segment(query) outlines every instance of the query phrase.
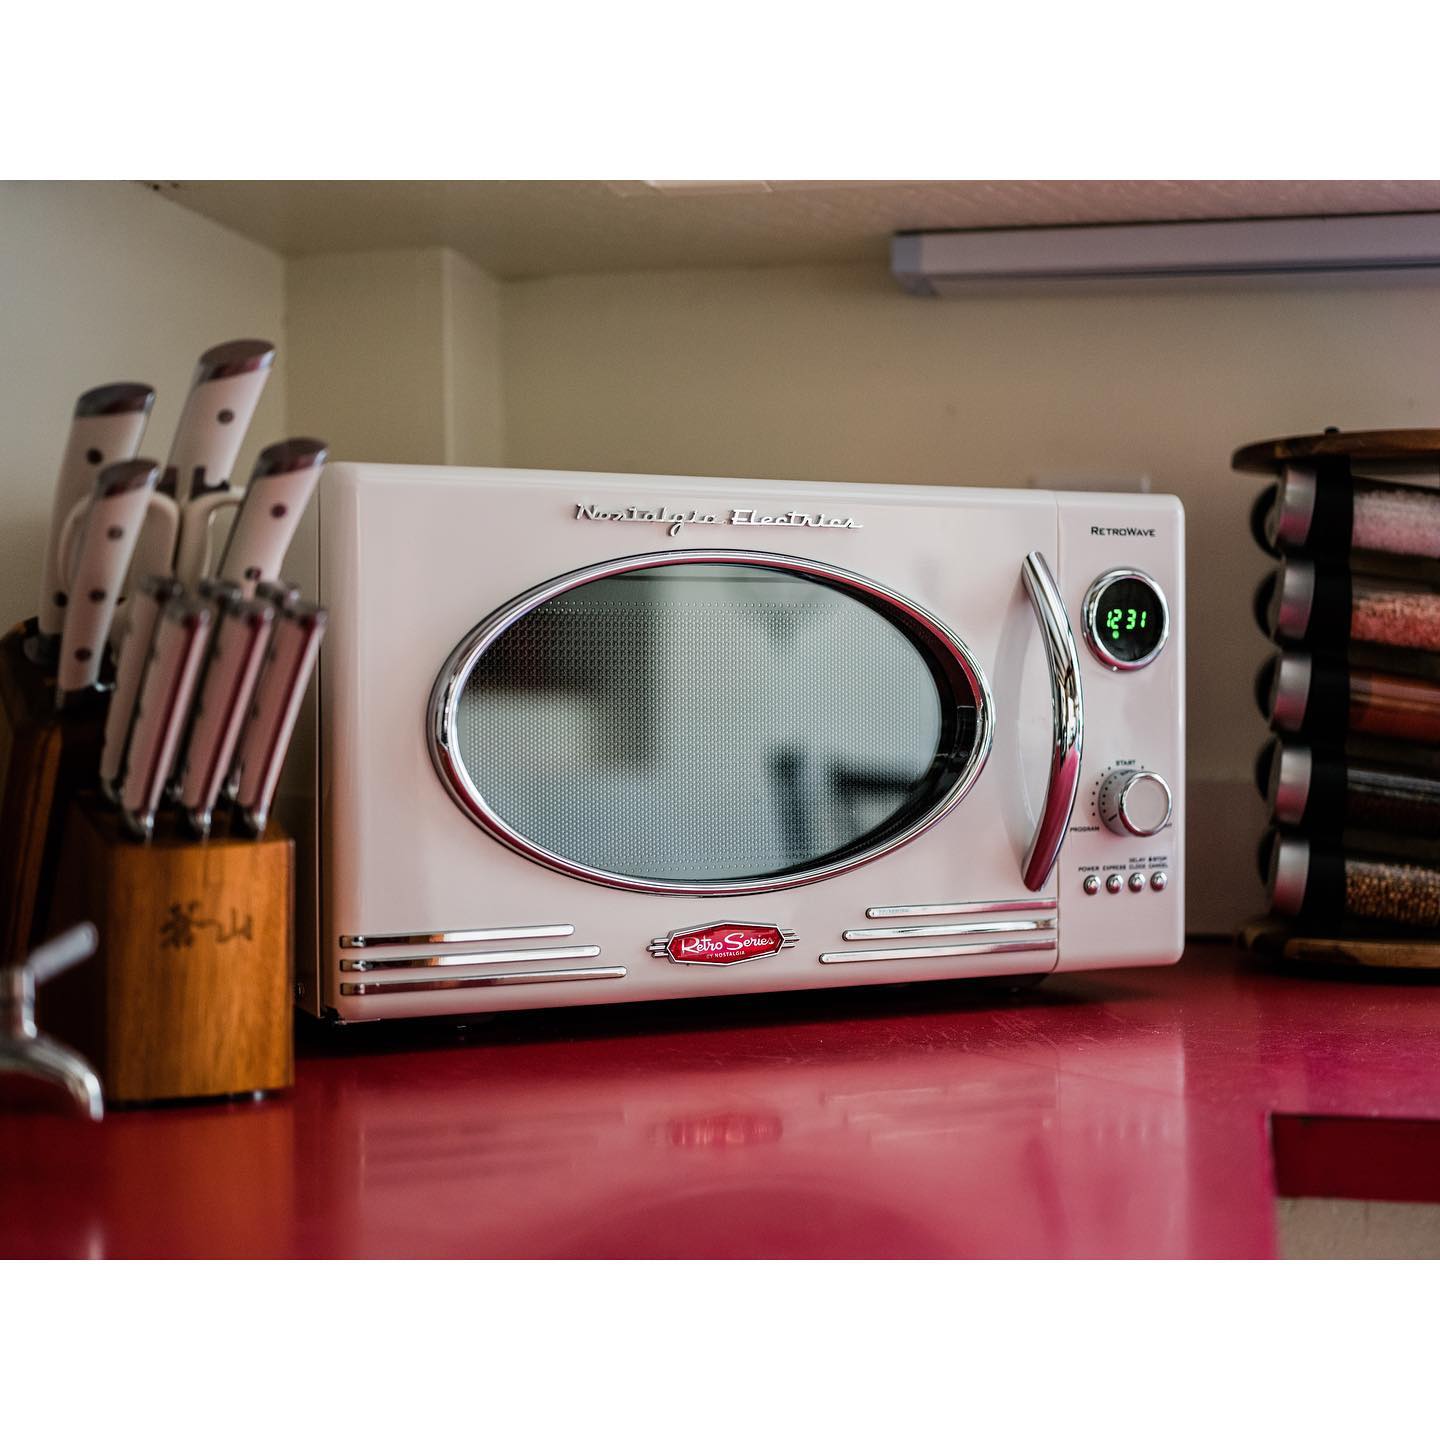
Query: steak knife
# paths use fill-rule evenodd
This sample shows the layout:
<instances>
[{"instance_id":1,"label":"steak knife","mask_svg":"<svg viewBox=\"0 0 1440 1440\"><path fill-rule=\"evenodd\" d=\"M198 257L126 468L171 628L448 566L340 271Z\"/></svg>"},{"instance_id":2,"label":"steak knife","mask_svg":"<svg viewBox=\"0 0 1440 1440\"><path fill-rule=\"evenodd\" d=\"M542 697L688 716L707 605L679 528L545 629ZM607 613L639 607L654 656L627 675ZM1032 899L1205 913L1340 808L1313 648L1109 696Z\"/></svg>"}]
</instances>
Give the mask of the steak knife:
<instances>
[{"instance_id":1,"label":"steak knife","mask_svg":"<svg viewBox=\"0 0 1440 1440\"><path fill-rule=\"evenodd\" d=\"M42 581L37 612L39 643L37 648L54 662L64 621L69 588L62 578L59 548L62 528L69 513L92 489L99 467L135 457L156 395L152 387L141 383L121 382L86 390L76 402L69 435L52 500L51 524L42 560Z\"/></svg>"},{"instance_id":2,"label":"steak knife","mask_svg":"<svg viewBox=\"0 0 1440 1440\"><path fill-rule=\"evenodd\" d=\"M248 599L258 581L276 578L326 458L327 448L323 441L297 437L270 446L260 453L236 518L218 574L243 586Z\"/></svg>"},{"instance_id":3,"label":"steak knife","mask_svg":"<svg viewBox=\"0 0 1440 1440\"><path fill-rule=\"evenodd\" d=\"M99 772L102 791L117 805L121 799L118 788L141 682L161 610L183 591L181 584L171 576L147 576L127 600L129 641L118 661L116 681L107 712Z\"/></svg>"},{"instance_id":4,"label":"steak knife","mask_svg":"<svg viewBox=\"0 0 1440 1440\"><path fill-rule=\"evenodd\" d=\"M147 661L125 761L124 777L120 788L122 816L134 834L149 841L175 754L212 624L212 612L207 605L182 595L167 603L160 615Z\"/></svg>"},{"instance_id":5,"label":"steak knife","mask_svg":"<svg viewBox=\"0 0 1440 1440\"><path fill-rule=\"evenodd\" d=\"M154 461L141 459L118 462L104 468L95 483L95 492L81 527L73 572L69 581L70 599L66 607L57 671L57 706L79 692L96 686L116 604L160 469Z\"/></svg>"},{"instance_id":6,"label":"steak knife","mask_svg":"<svg viewBox=\"0 0 1440 1440\"><path fill-rule=\"evenodd\" d=\"M274 607L262 601L225 600L222 604L195 712L180 779L179 800L189 825L202 837L208 836L215 808L266 656L276 615Z\"/></svg>"},{"instance_id":7,"label":"steak knife","mask_svg":"<svg viewBox=\"0 0 1440 1440\"><path fill-rule=\"evenodd\" d=\"M203 568L209 537L209 524L218 498L233 506L236 498L227 492L230 473L272 368L276 348L269 341L233 340L211 348L201 356L175 434L158 489L173 504L156 508L145 528L137 558L136 574L174 573L186 583L193 583Z\"/></svg>"},{"instance_id":8,"label":"steak knife","mask_svg":"<svg viewBox=\"0 0 1440 1440\"><path fill-rule=\"evenodd\" d=\"M235 790L238 817L242 825L257 837L265 830L283 763L325 629L328 613L319 606L304 604L277 615L269 656L257 687L255 701L241 741Z\"/></svg>"}]
</instances>

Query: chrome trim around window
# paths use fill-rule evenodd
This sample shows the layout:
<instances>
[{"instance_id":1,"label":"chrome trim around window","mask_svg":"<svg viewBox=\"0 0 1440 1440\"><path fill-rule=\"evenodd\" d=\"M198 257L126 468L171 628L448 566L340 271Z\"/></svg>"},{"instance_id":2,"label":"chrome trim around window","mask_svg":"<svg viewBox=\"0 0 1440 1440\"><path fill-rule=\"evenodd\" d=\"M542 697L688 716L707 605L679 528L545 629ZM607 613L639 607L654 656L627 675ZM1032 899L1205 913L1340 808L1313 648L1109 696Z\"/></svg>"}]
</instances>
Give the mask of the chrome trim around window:
<instances>
[{"instance_id":1,"label":"chrome trim around window","mask_svg":"<svg viewBox=\"0 0 1440 1440\"><path fill-rule=\"evenodd\" d=\"M338 942L340 949L354 949L390 947L404 945L428 945L561 937L573 935L576 931L574 925L554 924L495 928L479 930L443 931L410 934L340 935Z\"/></svg>"},{"instance_id":2,"label":"chrome trim around window","mask_svg":"<svg viewBox=\"0 0 1440 1440\"><path fill-rule=\"evenodd\" d=\"M1025 941L1002 941L992 943L952 946L913 947L821 953L818 958L820 964L840 964L903 960L922 960L1034 951L1054 952L1057 947L1054 937L1043 940Z\"/></svg>"},{"instance_id":3,"label":"chrome trim around window","mask_svg":"<svg viewBox=\"0 0 1440 1440\"><path fill-rule=\"evenodd\" d=\"M1082 629L1089 649L1102 664L1115 672L1129 672L1147 667L1162 653L1168 640L1170 629L1168 602L1161 587L1148 573L1136 569L1119 568L1105 571L1089 586L1083 604ZM1152 588L1160 607L1162 624L1160 638L1149 654L1137 660L1129 661L1114 656L1104 644L1097 623L1099 597L1110 584L1127 579L1139 580Z\"/></svg>"},{"instance_id":4,"label":"chrome trim around window","mask_svg":"<svg viewBox=\"0 0 1440 1440\"><path fill-rule=\"evenodd\" d=\"M1044 556L1037 550L1029 553L1022 565L1022 579L1040 627L1050 673L1053 724L1051 756L1045 796L1036 829L1022 867L1022 882L1031 892L1044 888L1057 860L1079 788L1083 742L1083 702L1078 653L1061 594Z\"/></svg>"},{"instance_id":5,"label":"chrome trim around window","mask_svg":"<svg viewBox=\"0 0 1440 1440\"><path fill-rule=\"evenodd\" d=\"M875 919L914 916L934 916L1013 912L1036 910L1052 910L1057 908L1057 899L1052 896L1037 896L994 901L974 901L870 907L865 911L867 918Z\"/></svg>"},{"instance_id":6,"label":"chrome trim around window","mask_svg":"<svg viewBox=\"0 0 1440 1440\"><path fill-rule=\"evenodd\" d=\"M578 981L615 980L626 978L627 970L622 966L553 970L428 979L387 979L340 984L341 996L391 995L420 992Z\"/></svg>"},{"instance_id":7,"label":"chrome trim around window","mask_svg":"<svg viewBox=\"0 0 1440 1440\"><path fill-rule=\"evenodd\" d=\"M1054 917L1043 919L1000 921L986 921L945 925L916 925L851 929L841 932L845 941L998 934L1004 933L1054 931L1056 924Z\"/></svg>"},{"instance_id":8,"label":"chrome trim around window","mask_svg":"<svg viewBox=\"0 0 1440 1440\"><path fill-rule=\"evenodd\" d=\"M594 945L483 952L451 952L434 955L373 959L366 957L341 959L340 970L347 972L370 972L382 970L419 969L434 967L484 965L506 963L518 963L597 958L601 953L601 947Z\"/></svg>"},{"instance_id":9,"label":"chrome trim around window","mask_svg":"<svg viewBox=\"0 0 1440 1440\"><path fill-rule=\"evenodd\" d=\"M734 549L679 549L620 557L554 577L502 606L464 637L443 666L432 691L427 714L427 736L432 762L453 798L472 821L515 852L570 877L622 890L653 894L742 895L792 888L853 870L912 841L953 810L975 784L991 751L994 726L993 701L988 681L969 647L938 617L881 583L822 562L780 553ZM574 862L530 842L494 813L472 782L455 748L456 714L462 692L478 660L510 626L546 602L590 582L634 571L685 564L731 564L752 566L810 578L872 602L878 613L896 612L930 637L964 676L977 700L975 746L954 783L939 801L907 827L875 845L831 863L781 876L714 882L670 882L619 875Z\"/></svg>"}]
</instances>

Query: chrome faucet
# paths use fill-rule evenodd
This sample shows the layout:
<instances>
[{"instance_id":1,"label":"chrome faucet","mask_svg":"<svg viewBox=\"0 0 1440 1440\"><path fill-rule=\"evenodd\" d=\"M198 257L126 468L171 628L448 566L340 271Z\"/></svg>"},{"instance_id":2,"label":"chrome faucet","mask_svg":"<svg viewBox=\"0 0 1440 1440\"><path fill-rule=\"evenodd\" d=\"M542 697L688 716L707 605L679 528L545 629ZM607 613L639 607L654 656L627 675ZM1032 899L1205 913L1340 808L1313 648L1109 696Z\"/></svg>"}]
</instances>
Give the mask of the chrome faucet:
<instances>
[{"instance_id":1,"label":"chrome faucet","mask_svg":"<svg viewBox=\"0 0 1440 1440\"><path fill-rule=\"evenodd\" d=\"M78 1108L96 1122L104 1117L101 1084L91 1067L79 1054L41 1034L35 1022L35 998L37 986L73 967L94 953L99 938L94 925L85 922L38 947L22 964L0 967L0 1072L24 1073L66 1089Z\"/></svg>"}]
</instances>

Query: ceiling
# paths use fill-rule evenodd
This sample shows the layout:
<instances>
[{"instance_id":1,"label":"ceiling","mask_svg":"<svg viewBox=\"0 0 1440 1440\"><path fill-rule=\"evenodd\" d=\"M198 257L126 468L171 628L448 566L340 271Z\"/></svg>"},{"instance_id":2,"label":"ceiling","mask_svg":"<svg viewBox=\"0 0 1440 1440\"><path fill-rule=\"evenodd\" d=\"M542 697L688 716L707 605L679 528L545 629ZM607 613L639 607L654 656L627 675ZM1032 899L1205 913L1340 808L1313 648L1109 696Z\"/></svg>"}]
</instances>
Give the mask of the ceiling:
<instances>
[{"instance_id":1,"label":"ceiling","mask_svg":"<svg viewBox=\"0 0 1440 1440\"><path fill-rule=\"evenodd\" d=\"M885 260L890 234L901 229L946 229L1440 210L1440 181L775 181L765 182L499 181L144 181L179 204L287 255L429 245L449 245L501 279L555 274L692 267Z\"/></svg>"}]
</instances>

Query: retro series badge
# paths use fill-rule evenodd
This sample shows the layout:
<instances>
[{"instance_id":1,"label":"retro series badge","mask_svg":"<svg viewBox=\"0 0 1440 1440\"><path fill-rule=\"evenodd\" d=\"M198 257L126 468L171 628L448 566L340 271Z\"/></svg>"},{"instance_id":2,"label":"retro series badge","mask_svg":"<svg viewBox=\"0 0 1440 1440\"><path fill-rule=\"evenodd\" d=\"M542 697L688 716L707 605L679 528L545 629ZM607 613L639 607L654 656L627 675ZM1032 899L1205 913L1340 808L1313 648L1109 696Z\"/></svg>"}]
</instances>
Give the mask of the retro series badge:
<instances>
[{"instance_id":1,"label":"retro series badge","mask_svg":"<svg viewBox=\"0 0 1440 1440\"><path fill-rule=\"evenodd\" d=\"M709 925L678 930L650 941L649 952L657 958L667 958L675 964L723 966L754 960L794 947L798 938L796 933L773 925L742 922L720 922Z\"/></svg>"}]
</instances>

